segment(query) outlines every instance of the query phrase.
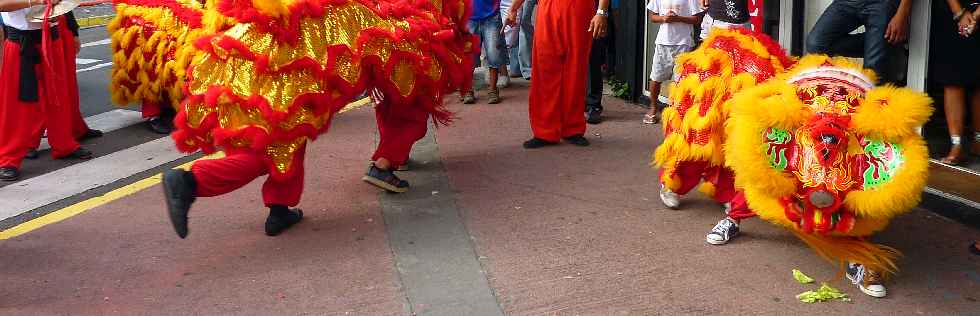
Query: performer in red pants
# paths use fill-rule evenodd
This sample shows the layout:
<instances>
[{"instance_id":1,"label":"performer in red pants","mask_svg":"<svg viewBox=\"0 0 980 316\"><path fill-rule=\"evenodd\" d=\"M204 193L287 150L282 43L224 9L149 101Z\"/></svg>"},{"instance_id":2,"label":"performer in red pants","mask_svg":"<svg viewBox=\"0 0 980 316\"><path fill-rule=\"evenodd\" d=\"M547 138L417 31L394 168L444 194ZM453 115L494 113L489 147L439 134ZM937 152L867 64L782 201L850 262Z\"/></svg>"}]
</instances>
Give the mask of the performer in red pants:
<instances>
[{"instance_id":1,"label":"performer in red pants","mask_svg":"<svg viewBox=\"0 0 980 316\"><path fill-rule=\"evenodd\" d=\"M377 149L372 158L373 162L367 173L361 180L393 193L402 193L408 191L409 183L393 174L407 163L412 148L415 143L426 135L429 118L430 114L422 107L408 106L393 106L390 101L385 99L383 95L379 90L375 89L370 96L376 105L376 117L380 139Z\"/></svg>"},{"instance_id":2,"label":"performer in red pants","mask_svg":"<svg viewBox=\"0 0 980 316\"><path fill-rule=\"evenodd\" d=\"M230 150L227 157L217 159L206 159L195 162L189 171L177 169L167 171L163 178L163 185L169 208L185 210L184 215L171 213L171 219L179 237L185 238L188 233L186 212L197 197L212 197L222 195L238 189L259 177L270 174L269 165L263 160L263 156L250 150ZM304 178L305 142L294 154L289 174L272 173L265 181L262 188L263 203L271 210L265 224L265 231L268 236L276 236L303 218L303 210L289 208L299 205L303 190Z\"/></svg>"},{"instance_id":3,"label":"performer in red pants","mask_svg":"<svg viewBox=\"0 0 980 316\"><path fill-rule=\"evenodd\" d=\"M75 75L74 62L75 55L64 48L75 45L72 33L62 31L66 21L64 17L58 18L59 25L51 25L44 32L42 23L29 22L26 1L22 6L18 3L3 7L11 12L2 13L7 37L3 45L5 61L0 72L5 75L0 86L0 181L14 181L20 178L21 162L33 144L38 131L46 126L53 158L91 159L92 153L80 146L73 135L72 91L77 94L77 86L70 86L73 81L66 79ZM46 35L49 41L48 47L44 48L42 42Z\"/></svg>"},{"instance_id":4,"label":"performer in red pants","mask_svg":"<svg viewBox=\"0 0 980 316\"><path fill-rule=\"evenodd\" d=\"M523 144L528 149L557 144L561 138L577 146L588 146L589 142L584 136L586 129L586 122L581 110L585 101L585 90L592 39L604 36L606 31L608 0L599 0L598 11L594 0L541 0L538 5L532 54L534 62L532 69L533 82L530 90L529 107L530 121L534 137ZM524 0L515 0L506 24L516 26L516 10L522 6Z\"/></svg>"}]
</instances>

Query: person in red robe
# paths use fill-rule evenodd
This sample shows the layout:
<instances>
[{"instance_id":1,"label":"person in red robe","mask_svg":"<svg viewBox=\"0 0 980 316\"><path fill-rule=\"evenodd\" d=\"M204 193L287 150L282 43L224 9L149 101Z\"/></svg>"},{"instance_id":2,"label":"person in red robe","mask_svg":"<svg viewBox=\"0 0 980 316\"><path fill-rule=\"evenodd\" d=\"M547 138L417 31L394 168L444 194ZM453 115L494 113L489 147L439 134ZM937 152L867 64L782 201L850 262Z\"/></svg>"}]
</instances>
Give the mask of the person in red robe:
<instances>
[{"instance_id":1,"label":"person in red robe","mask_svg":"<svg viewBox=\"0 0 980 316\"><path fill-rule=\"evenodd\" d=\"M532 48L532 76L534 80L530 88L529 107L530 121L534 137L522 144L525 148L532 149L556 144L562 139L569 143L579 146L588 146L589 142L584 136L586 129L586 121L581 109L585 101L585 91L592 40L604 36L607 28L608 0L598 0L598 10L594 0L542 0L538 3L534 41ZM516 10L522 6L524 0L515 0L508 16L507 25L516 26Z\"/></svg>"},{"instance_id":2,"label":"person in red robe","mask_svg":"<svg viewBox=\"0 0 980 316\"><path fill-rule=\"evenodd\" d=\"M15 181L19 179L22 161L35 143L40 131L46 128L53 158L92 159L92 153L81 147L75 136L77 104L77 84L73 79L75 75L74 63L75 55L72 49L77 46L74 34L77 30L68 30L69 22L66 16L56 18L54 23L36 23L28 20L29 3L25 1L0 1L6 38L3 43L4 62L0 71L6 77L0 84L0 181ZM56 5L59 0L51 0L49 5Z\"/></svg>"}]
</instances>

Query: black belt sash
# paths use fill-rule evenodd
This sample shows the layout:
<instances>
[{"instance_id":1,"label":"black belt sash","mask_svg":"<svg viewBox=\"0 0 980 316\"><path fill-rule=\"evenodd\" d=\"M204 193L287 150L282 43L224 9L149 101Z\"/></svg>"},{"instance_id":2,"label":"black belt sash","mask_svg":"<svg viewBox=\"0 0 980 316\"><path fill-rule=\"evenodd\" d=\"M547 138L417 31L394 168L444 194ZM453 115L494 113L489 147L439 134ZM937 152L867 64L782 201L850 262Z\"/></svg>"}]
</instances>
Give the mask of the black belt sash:
<instances>
[{"instance_id":1,"label":"black belt sash","mask_svg":"<svg viewBox=\"0 0 980 316\"><path fill-rule=\"evenodd\" d=\"M21 30L4 25L4 30L8 41L18 43L20 47L20 66L18 96L18 101L31 103L39 101L38 77L36 71L36 65L40 64L42 60L41 47L43 35L41 30ZM76 37L78 33L78 25L72 13L68 13L67 20L69 28ZM50 34L52 42L56 41L59 37L58 27L55 25L50 26Z\"/></svg>"}]
</instances>

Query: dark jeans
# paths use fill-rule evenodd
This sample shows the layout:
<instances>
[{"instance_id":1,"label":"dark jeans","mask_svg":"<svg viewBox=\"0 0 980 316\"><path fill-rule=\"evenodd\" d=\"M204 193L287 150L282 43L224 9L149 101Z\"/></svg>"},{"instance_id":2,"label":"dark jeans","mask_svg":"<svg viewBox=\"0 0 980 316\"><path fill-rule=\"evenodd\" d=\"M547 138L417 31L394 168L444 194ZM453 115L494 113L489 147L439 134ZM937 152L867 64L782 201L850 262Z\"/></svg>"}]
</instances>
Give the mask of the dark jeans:
<instances>
[{"instance_id":1,"label":"dark jeans","mask_svg":"<svg viewBox=\"0 0 980 316\"><path fill-rule=\"evenodd\" d=\"M806 44L807 53L814 54L823 54L856 58L864 58L864 66L875 71L882 82L893 82L897 81L896 75L888 71L889 55L893 55L897 47L888 43L884 37L889 22L897 10L898 1L892 0L834 0L821 16L807 37ZM865 26L865 33L849 34L861 26Z\"/></svg>"},{"instance_id":2,"label":"dark jeans","mask_svg":"<svg viewBox=\"0 0 980 316\"><path fill-rule=\"evenodd\" d=\"M606 38L594 39L590 53L588 71L588 77L586 89L585 107L585 111L589 111L590 107L602 112L603 108L601 104L603 89L603 79L602 66L605 61L605 54L607 42Z\"/></svg>"}]
</instances>

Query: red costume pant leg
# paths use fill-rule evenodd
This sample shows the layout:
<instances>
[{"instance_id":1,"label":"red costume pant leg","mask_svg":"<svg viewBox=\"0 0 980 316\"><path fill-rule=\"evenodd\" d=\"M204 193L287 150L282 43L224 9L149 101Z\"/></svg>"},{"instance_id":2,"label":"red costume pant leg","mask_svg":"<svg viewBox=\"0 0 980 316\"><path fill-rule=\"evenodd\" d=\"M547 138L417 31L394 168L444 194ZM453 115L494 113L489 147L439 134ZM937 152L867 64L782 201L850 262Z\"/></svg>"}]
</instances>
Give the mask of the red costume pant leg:
<instances>
[{"instance_id":1,"label":"red costume pant leg","mask_svg":"<svg viewBox=\"0 0 980 316\"><path fill-rule=\"evenodd\" d=\"M707 163L702 161L684 161L678 162L673 166L668 168L662 168L660 176L661 182L671 191L680 195L685 195L698 185L701 181L704 174ZM674 185L667 185L673 181Z\"/></svg>"},{"instance_id":2,"label":"red costume pant leg","mask_svg":"<svg viewBox=\"0 0 980 316\"><path fill-rule=\"evenodd\" d=\"M737 221L744 219L753 217L757 216L748 206L746 201L745 196L743 191L737 191L732 200L731 201L731 207L727 216Z\"/></svg>"},{"instance_id":3,"label":"red costume pant leg","mask_svg":"<svg viewBox=\"0 0 980 316\"><path fill-rule=\"evenodd\" d=\"M199 197L210 197L222 195L238 189L259 177L269 173L268 165L260 155L245 151L231 154L225 158L200 160L194 163L191 168L197 185L195 194ZM305 154L305 145L295 153L292 167L294 172L291 176L281 180L271 176L266 179L262 189L264 205L268 206L275 205L294 206L298 205L303 191L304 173L303 163Z\"/></svg>"},{"instance_id":4,"label":"red costume pant leg","mask_svg":"<svg viewBox=\"0 0 980 316\"><path fill-rule=\"evenodd\" d=\"M66 60L66 67L70 74L65 77L66 84L69 89L66 92L68 97L67 104L67 109L71 111L72 125L72 133L75 139L79 139L85 135L90 129L84 119L80 110L80 100L76 71L77 67L75 58L78 53L74 41L74 36L69 27L66 16L60 16L59 33L67 37L67 40L61 42L66 55L70 57L70 60Z\"/></svg>"},{"instance_id":5,"label":"red costume pant leg","mask_svg":"<svg viewBox=\"0 0 980 316\"><path fill-rule=\"evenodd\" d=\"M704 181L711 183L714 187L714 194L713 198L718 202L723 204L731 202L736 195L736 191L734 187L734 175L733 171L726 167L714 166L706 169L704 177Z\"/></svg>"},{"instance_id":6,"label":"red costume pant leg","mask_svg":"<svg viewBox=\"0 0 980 316\"><path fill-rule=\"evenodd\" d=\"M414 144L426 135L429 115L421 106L407 105L393 105L390 101L386 100L376 106L376 119L380 136L380 141L372 159L376 161L381 158L388 160L395 169L405 164L409 157L410 152Z\"/></svg>"},{"instance_id":7,"label":"red costume pant leg","mask_svg":"<svg viewBox=\"0 0 980 316\"><path fill-rule=\"evenodd\" d=\"M61 36L42 54L47 55L52 64L50 69L42 63L35 66L38 80L38 93L39 97L37 102L24 102L19 99L20 44L9 41L4 41L4 63L0 71L6 78L0 82L0 166L20 168L23 157L28 149L36 144L38 133L45 126L48 131L48 139L52 149L52 155L56 158L67 156L80 147L72 134L72 112L67 108L72 99L68 92L74 88L77 94L77 87L68 87L66 78L70 75L74 77L74 69L68 69L68 62L74 62L75 57L65 54L63 41L74 41L69 32L67 36Z\"/></svg>"},{"instance_id":8,"label":"red costume pant leg","mask_svg":"<svg viewBox=\"0 0 980 316\"><path fill-rule=\"evenodd\" d=\"M586 129L585 120L581 110L585 100L585 87L587 76L588 60L592 43L591 34L586 31L595 12L595 3L591 0L543 0L538 4L532 57L535 61L532 73L533 82L530 89L529 106L529 115L534 137L548 141L557 142L560 138L584 134Z\"/></svg>"}]
</instances>

